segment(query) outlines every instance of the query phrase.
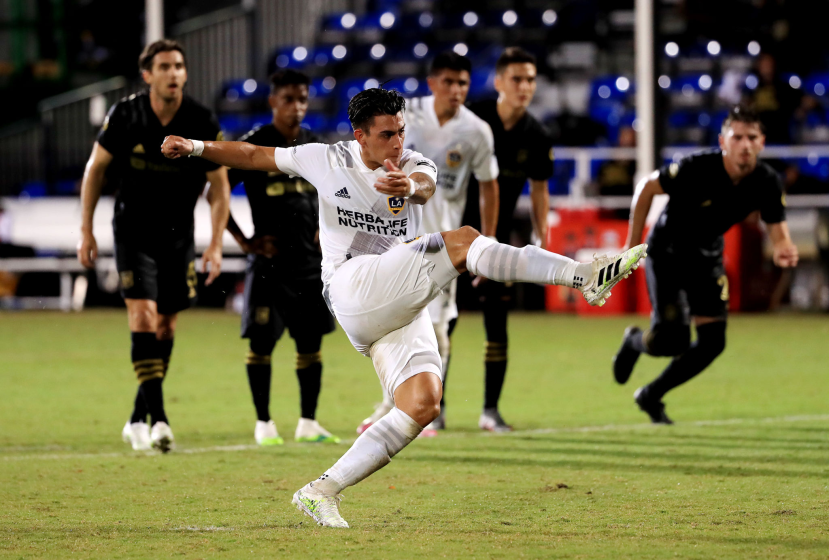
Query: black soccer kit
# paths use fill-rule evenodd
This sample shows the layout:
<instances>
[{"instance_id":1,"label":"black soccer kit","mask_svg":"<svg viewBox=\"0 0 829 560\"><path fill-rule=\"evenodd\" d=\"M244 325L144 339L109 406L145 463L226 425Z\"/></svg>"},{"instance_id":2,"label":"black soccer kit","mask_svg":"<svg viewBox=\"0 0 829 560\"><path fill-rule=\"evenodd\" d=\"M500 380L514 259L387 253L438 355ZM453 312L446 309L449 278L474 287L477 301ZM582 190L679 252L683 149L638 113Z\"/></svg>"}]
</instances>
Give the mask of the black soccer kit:
<instances>
[{"instance_id":1,"label":"black soccer kit","mask_svg":"<svg viewBox=\"0 0 829 560\"><path fill-rule=\"evenodd\" d=\"M783 185L777 173L765 163L759 162L753 172L735 185L725 170L721 150L715 150L692 155L665 166L659 172L660 185L671 198L648 236L648 257L646 264L649 294L653 308L652 325L668 322L680 322L688 326L691 316L726 318L728 303L728 282L723 265L724 233L733 225L743 220L753 211L760 210L762 219L769 224L782 222L785 218Z\"/></svg>"},{"instance_id":2,"label":"black soccer kit","mask_svg":"<svg viewBox=\"0 0 829 560\"><path fill-rule=\"evenodd\" d=\"M244 303L241 326L241 337L251 339L246 368L258 420L270 421L269 409L271 376L271 354L276 343L287 327L296 344L297 354L296 372L300 387L300 405L302 418L314 419L321 385L322 364L320 352L322 336L334 330L334 320L322 296L321 265L322 256L317 242L318 220L318 198L315 188L302 178L269 172L230 170L231 185L243 182L250 203L255 231L253 237L274 236L277 254L270 258L260 255L248 255L245 280ZM268 124L250 132L240 140L256 145L274 147L288 147L315 142L316 137L303 128L294 142L289 142L273 125Z\"/></svg>"},{"instance_id":3,"label":"black soccer kit","mask_svg":"<svg viewBox=\"0 0 829 560\"><path fill-rule=\"evenodd\" d=\"M730 227L746 218L752 211L759 210L765 223L772 224L785 221L785 201L782 183L775 170L760 161L753 172L735 184L725 170L722 151L716 150L692 155L665 166L659 171L659 183L670 198L648 238L648 258L645 262L649 295L653 309L650 328L643 333L634 334L625 344L636 351L658 356L675 356L661 375L636 394L637 404L656 421L669 424L661 400L665 393L699 375L724 349L729 288L723 264L724 234ZM696 342L690 343L690 316L711 317L722 320L698 325Z\"/></svg>"},{"instance_id":4,"label":"black soccer kit","mask_svg":"<svg viewBox=\"0 0 829 560\"><path fill-rule=\"evenodd\" d=\"M166 159L159 149L165 137L171 135L200 140L222 140L221 131L215 118L209 110L186 96L172 120L163 127L151 107L148 93L140 93L121 100L111 107L96 141L114 157L107 171L109 179L117 181L118 189L113 222L116 265L121 279L121 290L123 298L155 300L160 314L173 314L189 307L196 294L196 283L194 235L194 207L206 184L206 173L220 167L216 164L200 158Z\"/></svg>"},{"instance_id":5,"label":"black soccer kit","mask_svg":"<svg viewBox=\"0 0 829 560\"><path fill-rule=\"evenodd\" d=\"M509 244L514 222L513 217L517 201L529 179L546 181L553 175L552 143L551 136L544 126L527 112L510 130L506 130L497 112L497 103L494 99L471 104L469 108L490 125L494 138L494 149L499 168L499 210L496 236L499 242ZM497 282L486 282L481 288L486 335L485 364L486 372L484 408L496 408L499 400L507 365L507 315L510 297L509 285ZM479 185L473 176L470 181L466 215L468 224L480 228L480 218L478 206Z\"/></svg>"},{"instance_id":6,"label":"black soccer kit","mask_svg":"<svg viewBox=\"0 0 829 560\"><path fill-rule=\"evenodd\" d=\"M300 338L307 334L317 336L331 332L334 328L333 318L322 297L321 264L322 256L316 239L318 228L318 200L315 188L302 178L260 171L230 170L231 185L243 182L250 204L255 231L254 236L274 236L277 253L272 259L261 255L248 255L242 322L242 338L262 337L278 341L287 326L293 339ZM312 143L317 140L309 131L302 129L295 143L289 143L273 125L268 124L252 131L239 140L260 146L283 147Z\"/></svg>"}]
</instances>

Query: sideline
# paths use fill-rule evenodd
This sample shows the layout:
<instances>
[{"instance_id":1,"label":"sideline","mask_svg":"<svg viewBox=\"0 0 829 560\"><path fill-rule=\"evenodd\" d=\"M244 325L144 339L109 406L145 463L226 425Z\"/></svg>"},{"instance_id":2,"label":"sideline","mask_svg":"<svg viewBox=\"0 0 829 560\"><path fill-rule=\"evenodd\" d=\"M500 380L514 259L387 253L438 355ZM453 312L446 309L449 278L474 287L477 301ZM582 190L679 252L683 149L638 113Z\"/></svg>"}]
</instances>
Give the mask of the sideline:
<instances>
[{"instance_id":1,"label":"sideline","mask_svg":"<svg viewBox=\"0 0 829 560\"><path fill-rule=\"evenodd\" d=\"M666 429L650 423L638 424L610 424L606 425L558 428L547 428L500 433L480 432L461 432L441 434L438 440L459 438L490 437L508 437L532 435L549 434L631 431L647 429ZM709 426L751 425L822 421L829 421L829 413L820 415L804 415L758 418L739 418L716 420L706 420L676 423L673 429L690 426L702 427ZM147 456L161 456L158 451L140 452L123 451L123 452L89 453L62 453L15 455L0 457L4 461L30 461L87 459ZM232 445L177 449L172 454L200 454L220 452L233 452L255 450L261 447L252 443L244 445ZM342 439L339 447L345 450L347 445L353 443L354 439ZM290 446L294 442L286 442Z\"/></svg>"}]
</instances>

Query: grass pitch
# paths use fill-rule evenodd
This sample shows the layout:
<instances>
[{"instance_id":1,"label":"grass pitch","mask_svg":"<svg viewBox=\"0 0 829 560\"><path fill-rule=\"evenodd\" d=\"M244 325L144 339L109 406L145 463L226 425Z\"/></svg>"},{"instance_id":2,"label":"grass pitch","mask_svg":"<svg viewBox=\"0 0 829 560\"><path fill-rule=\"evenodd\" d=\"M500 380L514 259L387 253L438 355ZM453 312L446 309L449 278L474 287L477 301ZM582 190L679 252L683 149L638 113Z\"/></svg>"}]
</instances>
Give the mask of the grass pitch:
<instances>
[{"instance_id":1,"label":"grass pitch","mask_svg":"<svg viewBox=\"0 0 829 560\"><path fill-rule=\"evenodd\" d=\"M447 391L449 431L432 440L417 440L387 467L346 493L341 510L351 530L320 529L290 505L291 493L331 465L348 447L288 443L282 447L258 448L253 445L254 416L243 365L246 346L238 337L238 317L219 312L191 311L183 313L164 394L179 450L166 456L134 453L119 439L134 393L125 313L116 311L81 313L0 313L0 558L698 558L829 558L829 378L826 358L829 320L820 316L744 316L731 319L728 348L709 370L665 399L675 427L651 427L632 402L632 390L654 377L667 362L643 357L628 387L613 384L609 362L630 319L587 319L546 315L512 315L510 363L501 409L519 432L502 436L479 433L476 425L481 403L483 334L480 315L462 315L456 334ZM370 362L352 349L341 330L325 339L323 390L317 419L348 442L381 393ZM285 338L275 352L272 412L283 436L290 441L299 411L292 342Z\"/></svg>"}]
</instances>

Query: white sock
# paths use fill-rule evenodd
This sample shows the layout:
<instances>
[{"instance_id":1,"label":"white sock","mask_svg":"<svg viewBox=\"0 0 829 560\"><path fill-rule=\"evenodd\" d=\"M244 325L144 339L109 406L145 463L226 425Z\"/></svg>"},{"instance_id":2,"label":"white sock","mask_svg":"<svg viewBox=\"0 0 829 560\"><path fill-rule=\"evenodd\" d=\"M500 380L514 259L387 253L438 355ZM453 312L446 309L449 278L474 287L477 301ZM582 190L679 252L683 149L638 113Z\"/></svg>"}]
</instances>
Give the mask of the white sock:
<instances>
[{"instance_id":1,"label":"white sock","mask_svg":"<svg viewBox=\"0 0 829 560\"><path fill-rule=\"evenodd\" d=\"M408 415L396 407L360 435L349 450L321 477L308 485L309 489L327 495L337 494L343 489L359 482L389 463L393 457L418 436L423 428Z\"/></svg>"},{"instance_id":2,"label":"white sock","mask_svg":"<svg viewBox=\"0 0 829 560\"><path fill-rule=\"evenodd\" d=\"M580 263L567 257L550 252L531 245L519 248L499 243L480 235L471 245L468 251L466 265L470 273L494 280L504 282L516 281L551 284L577 288L586 283L591 275L592 263Z\"/></svg>"}]
</instances>

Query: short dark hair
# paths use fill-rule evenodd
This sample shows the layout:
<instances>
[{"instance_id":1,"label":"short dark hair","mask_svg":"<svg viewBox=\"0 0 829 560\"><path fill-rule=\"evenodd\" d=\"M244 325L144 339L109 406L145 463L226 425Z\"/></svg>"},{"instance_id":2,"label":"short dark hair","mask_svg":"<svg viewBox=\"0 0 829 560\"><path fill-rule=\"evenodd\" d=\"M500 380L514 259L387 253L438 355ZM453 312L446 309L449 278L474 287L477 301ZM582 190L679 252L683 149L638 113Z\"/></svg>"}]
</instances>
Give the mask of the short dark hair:
<instances>
[{"instance_id":1,"label":"short dark hair","mask_svg":"<svg viewBox=\"0 0 829 560\"><path fill-rule=\"evenodd\" d=\"M380 88L369 88L352 97L348 106L348 117L354 130L362 129L366 134L374 121L374 117L382 115L395 115L405 110L406 103L404 98L397 91Z\"/></svg>"},{"instance_id":2,"label":"short dark hair","mask_svg":"<svg viewBox=\"0 0 829 560\"><path fill-rule=\"evenodd\" d=\"M275 94L280 88L291 85L304 85L308 86L310 83L310 78L306 75L293 69L286 69L284 70L280 70L271 75L269 79L271 88L271 94Z\"/></svg>"},{"instance_id":3,"label":"short dark hair","mask_svg":"<svg viewBox=\"0 0 829 560\"><path fill-rule=\"evenodd\" d=\"M450 50L438 54L432 62L430 69L430 75L436 75L442 70L446 69L456 71L466 71L471 73L472 69L472 64L470 59Z\"/></svg>"},{"instance_id":4,"label":"short dark hair","mask_svg":"<svg viewBox=\"0 0 829 560\"><path fill-rule=\"evenodd\" d=\"M757 113L753 108L743 105L735 105L730 110L722 125L722 131L729 127L735 122L741 122L747 124L759 124L762 133L764 131L762 123Z\"/></svg>"},{"instance_id":5,"label":"short dark hair","mask_svg":"<svg viewBox=\"0 0 829 560\"><path fill-rule=\"evenodd\" d=\"M162 39L146 45L139 57L138 62L140 70L152 71L153 60L155 55L161 52L166 52L177 51L181 53L184 60L185 68L187 65L186 58L186 54L183 46L175 40L167 39Z\"/></svg>"},{"instance_id":6,"label":"short dark hair","mask_svg":"<svg viewBox=\"0 0 829 560\"><path fill-rule=\"evenodd\" d=\"M520 47L515 46L506 48L500 56L496 63L496 74L502 74L510 64L521 63L530 63L537 66L536 58L533 54Z\"/></svg>"}]
</instances>

